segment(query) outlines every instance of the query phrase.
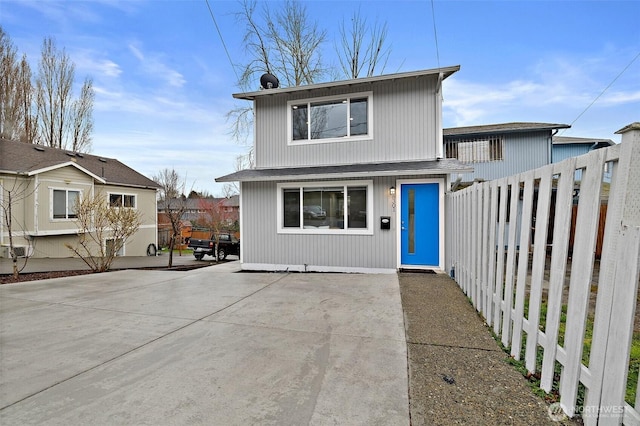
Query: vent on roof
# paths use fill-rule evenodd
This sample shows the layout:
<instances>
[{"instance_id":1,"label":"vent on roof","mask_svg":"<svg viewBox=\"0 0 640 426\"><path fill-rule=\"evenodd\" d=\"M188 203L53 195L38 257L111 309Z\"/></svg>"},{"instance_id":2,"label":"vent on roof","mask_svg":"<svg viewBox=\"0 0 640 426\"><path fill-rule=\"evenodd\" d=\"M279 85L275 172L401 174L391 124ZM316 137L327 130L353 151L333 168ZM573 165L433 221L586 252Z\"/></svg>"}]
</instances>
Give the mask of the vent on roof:
<instances>
[{"instance_id":1,"label":"vent on roof","mask_svg":"<svg viewBox=\"0 0 640 426\"><path fill-rule=\"evenodd\" d=\"M104 163L105 163L108 161L104 158L99 158L99 162L100 161Z\"/></svg>"},{"instance_id":2,"label":"vent on roof","mask_svg":"<svg viewBox=\"0 0 640 426\"><path fill-rule=\"evenodd\" d=\"M76 152L75 155L80 158L83 158L84 156L82 153L78 152Z\"/></svg>"},{"instance_id":3,"label":"vent on roof","mask_svg":"<svg viewBox=\"0 0 640 426\"><path fill-rule=\"evenodd\" d=\"M36 151L43 152L45 151L44 147L38 145L34 145L34 147L33 147Z\"/></svg>"},{"instance_id":4,"label":"vent on roof","mask_svg":"<svg viewBox=\"0 0 640 426\"><path fill-rule=\"evenodd\" d=\"M75 157L75 153L71 152L67 152L69 151L65 152L66 154L67 155L71 157Z\"/></svg>"}]
</instances>

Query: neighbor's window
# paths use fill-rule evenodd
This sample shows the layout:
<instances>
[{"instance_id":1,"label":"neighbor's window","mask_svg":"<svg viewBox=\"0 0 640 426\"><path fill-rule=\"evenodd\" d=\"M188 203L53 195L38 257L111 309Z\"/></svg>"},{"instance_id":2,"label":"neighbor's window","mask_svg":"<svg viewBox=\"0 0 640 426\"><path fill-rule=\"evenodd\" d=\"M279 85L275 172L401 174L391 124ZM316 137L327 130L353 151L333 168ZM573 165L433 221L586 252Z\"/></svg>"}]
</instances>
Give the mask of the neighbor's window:
<instances>
[{"instance_id":1,"label":"neighbor's window","mask_svg":"<svg viewBox=\"0 0 640 426\"><path fill-rule=\"evenodd\" d=\"M295 142L338 139L368 136L370 131L370 94L360 94L352 97L347 96L342 97L303 102L290 102L291 140Z\"/></svg>"},{"instance_id":2,"label":"neighbor's window","mask_svg":"<svg viewBox=\"0 0 640 426\"><path fill-rule=\"evenodd\" d=\"M337 232L341 231L361 233L370 231L370 213L371 209L370 182L337 182L339 183L315 184L303 184L293 187L281 187L279 195L281 202L281 224L280 229L284 231L307 230L302 232Z\"/></svg>"},{"instance_id":3,"label":"neighbor's window","mask_svg":"<svg viewBox=\"0 0 640 426\"><path fill-rule=\"evenodd\" d=\"M504 160L503 151L503 138L496 136L472 139L453 140L445 141L445 153L447 158L455 158L466 163L474 163L496 161Z\"/></svg>"},{"instance_id":4,"label":"neighbor's window","mask_svg":"<svg viewBox=\"0 0 640 426\"><path fill-rule=\"evenodd\" d=\"M136 196L134 195L111 193L109 195L109 205L112 207L117 207L136 208Z\"/></svg>"},{"instance_id":5,"label":"neighbor's window","mask_svg":"<svg viewBox=\"0 0 640 426\"><path fill-rule=\"evenodd\" d=\"M79 201L80 191L72 190L63 190L53 189L53 219L67 219L78 218L75 209L76 203Z\"/></svg>"}]
</instances>

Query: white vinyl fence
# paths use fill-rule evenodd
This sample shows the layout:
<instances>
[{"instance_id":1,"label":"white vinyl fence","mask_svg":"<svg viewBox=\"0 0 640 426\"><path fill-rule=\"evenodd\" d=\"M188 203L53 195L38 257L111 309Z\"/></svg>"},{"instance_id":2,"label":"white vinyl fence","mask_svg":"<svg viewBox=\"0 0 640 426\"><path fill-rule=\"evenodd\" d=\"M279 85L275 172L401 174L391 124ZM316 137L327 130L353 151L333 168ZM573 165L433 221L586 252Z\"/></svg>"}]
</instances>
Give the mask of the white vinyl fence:
<instances>
[{"instance_id":1,"label":"white vinyl fence","mask_svg":"<svg viewBox=\"0 0 640 426\"><path fill-rule=\"evenodd\" d=\"M640 392L636 387L635 400L625 403L638 291L640 252L640 122L621 129L621 144L503 179L481 183L447 195L447 264L457 282L514 358L523 359L529 372L540 377L542 389L550 393L555 385L560 395L560 406L569 417L580 413L586 424L640 424ZM600 204L608 201L601 259L594 256L599 222ZM603 178L605 169L612 172L610 182ZM578 398L584 388L584 400ZM577 170L581 179L576 182Z\"/></svg>"}]
</instances>

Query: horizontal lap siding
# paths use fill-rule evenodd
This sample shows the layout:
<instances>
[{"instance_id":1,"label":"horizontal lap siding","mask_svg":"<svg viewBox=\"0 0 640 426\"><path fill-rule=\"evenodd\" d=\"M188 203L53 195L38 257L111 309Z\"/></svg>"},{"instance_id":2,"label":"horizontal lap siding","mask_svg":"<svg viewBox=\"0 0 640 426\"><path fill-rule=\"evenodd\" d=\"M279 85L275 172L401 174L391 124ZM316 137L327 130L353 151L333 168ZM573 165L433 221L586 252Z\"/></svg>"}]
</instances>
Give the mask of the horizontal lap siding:
<instances>
[{"instance_id":1,"label":"horizontal lap siding","mask_svg":"<svg viewBox=\"0 0 640 426\"><path fill-rule=\"evenodd\" d=\"M439 142L439 132L436 120L435 76L386 82L380 82L373 85L307 92L296 96L266 96L256 99L256 164L258 168L307 166L426 159L436 159ZM287 101L293 99L303 99L363 92L372 91L373 124L372 122L373 139L366 140L308 144L289 146L287 139Z\"/></svg>"},{"instance_id":2,"label":"horizontal lap siding","mask_svg":"<svg viewBox=\"0 0 640 426\"><path fill-rule=\"evenodd\" d=\"M396 233L395 214L388 193L388 188L395 184L395 178L374 178L373 201L373 212L370 216L374 228L373 235L277 234L276 201L277 184L273 182L248 182L242 184L242 254L244 263L286 265L311 265L353 268L375 268L392 269L396 268ZM392 216L391 230L379 230L380 216Z\"/></svg>"}]
</instances>

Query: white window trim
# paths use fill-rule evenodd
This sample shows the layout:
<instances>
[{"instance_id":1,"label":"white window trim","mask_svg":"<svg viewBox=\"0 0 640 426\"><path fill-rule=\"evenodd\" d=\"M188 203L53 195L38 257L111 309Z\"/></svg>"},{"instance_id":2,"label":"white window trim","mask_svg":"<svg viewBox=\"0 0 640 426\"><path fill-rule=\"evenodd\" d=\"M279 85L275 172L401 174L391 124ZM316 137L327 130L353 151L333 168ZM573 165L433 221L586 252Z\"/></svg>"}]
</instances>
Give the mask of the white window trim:
<instances>
[{"instance_id":1,"label":"white window trim","mask_svg":"<svg viewBox=\"0 0 640 426\"><path fill-rule=\"evenodd\" d=\"M320 234L343 235L373 235L374 226L373 221L373 180L347 180L345 181L298 182L289 182L277 184L277 233L282 234ZM348 187L365 186L367 189L367 228L354 228L334 229L312 228L305 228L301 226L298 228L283 227L283 189L300 188L334 187L342 186L346 189ZM348 208L343 210L344 223L348 224L347 215ZM303 223L302 212L304 212L301 207L301 224ZM304 201L301 197L301 203Z\"/></svg>"},{"instance_id":2,"label":"white window trim","mask_svg":"<svg viewBox=\"0 0 640 426\"><path fill-rule=\"evenodd\" d=\"M123 207L121 208L129 208L135 210L139 209L138 208L138 194L134 193L130 193L113 191L114 192L107 192L107 205L111 207L110 196L113 195L118 195L123 196ZM135 207L125 207L124 204L124 196L133 196L135 201Z\"/></svg>"},{"instance_id":3,"label":"white window trim","mask_svg":"<svg viewBox=\"0 0 640 426\"><path fill-rule=\"evenodd\" d=\"M287 141L288 145L293 146L328 143L373 140L373 91L361 92L322 97L306 98L295 100L291 100L287 102ZM336 138L293 140L292 117L292 106L306 102L308 104L315 102L321 102L342 99L351 99L354 98L367 98L367 121L368 135L362 135Z\"/></svg>"},{"instance_id":4,"label":"white window trim","mask_svg":"<svg viewBox=\"0 0 640 426\"><path fill-rule=\"evenodd\" d=\"M63 218L54 218L54 191L64 191L67 193L65 201L65 208L66 210L68 199L68 192L70 191L79 193L78 198L81 202L83 197L83 192L81 189L73 188L53 187L49 187L49 220L56 222L66 222L75 220L78 218L71 218L67 217ZM69 216L69 211L66 211L66 216Z\"/></svg>"}]
</instances>

